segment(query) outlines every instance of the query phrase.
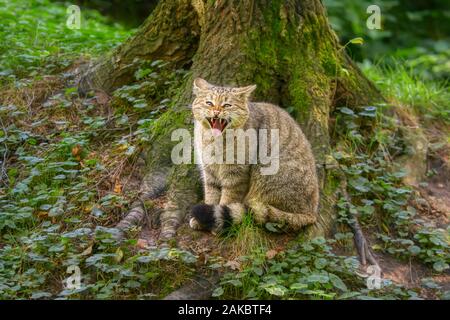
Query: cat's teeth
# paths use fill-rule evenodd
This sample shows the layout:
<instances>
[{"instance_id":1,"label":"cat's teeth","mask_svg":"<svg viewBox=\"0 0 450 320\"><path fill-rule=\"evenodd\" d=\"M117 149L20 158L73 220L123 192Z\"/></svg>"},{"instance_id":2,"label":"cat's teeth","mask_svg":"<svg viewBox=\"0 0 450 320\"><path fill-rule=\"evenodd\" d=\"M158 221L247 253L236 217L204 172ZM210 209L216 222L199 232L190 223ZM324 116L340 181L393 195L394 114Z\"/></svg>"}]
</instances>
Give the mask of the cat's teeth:
<instances>
[{"instance_id":1,"label":"cat's teeth","mask_svg":"<svg viewBox=\"0 0 450 320\"><path fill-rule=\"evenodd\" d=\"M227 124L228 123L227 120L223 119L221 119L220 122L222 129L223 130Z\"/></svg>"},{"instance_id":2,"label":"cat's teeth","mask_svg":"<svg viewBox=\"0 0 450 320\"><path fill-rule=\"evenodd\" d=\"M216 129L220 131L223 131L228 123L229 122L225 119L215 118L207 118L208 121L212 129Z\"/></svg>"}]
</instances>

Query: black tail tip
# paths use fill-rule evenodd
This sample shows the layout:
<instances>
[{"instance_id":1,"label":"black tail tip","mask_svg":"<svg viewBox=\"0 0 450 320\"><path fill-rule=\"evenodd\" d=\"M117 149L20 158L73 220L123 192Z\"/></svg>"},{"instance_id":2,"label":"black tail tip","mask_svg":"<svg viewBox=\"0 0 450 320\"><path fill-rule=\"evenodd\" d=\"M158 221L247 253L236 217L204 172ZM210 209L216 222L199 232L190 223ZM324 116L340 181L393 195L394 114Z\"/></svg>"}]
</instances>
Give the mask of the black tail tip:
<instances>
[{"instance_id":1,"label":"black tail tip","mask_svg":"<svg viewBox=\"0 0 450 320\"><path fill-rule=\"evenodd\" d=\"M216 223L214 215L214 206L205 204L197 204L199 205L195 205L192 209L192 217L196 219L196 220L200 225L203 230L210 231L214 229Z\"/></svg>"}]
</instances>

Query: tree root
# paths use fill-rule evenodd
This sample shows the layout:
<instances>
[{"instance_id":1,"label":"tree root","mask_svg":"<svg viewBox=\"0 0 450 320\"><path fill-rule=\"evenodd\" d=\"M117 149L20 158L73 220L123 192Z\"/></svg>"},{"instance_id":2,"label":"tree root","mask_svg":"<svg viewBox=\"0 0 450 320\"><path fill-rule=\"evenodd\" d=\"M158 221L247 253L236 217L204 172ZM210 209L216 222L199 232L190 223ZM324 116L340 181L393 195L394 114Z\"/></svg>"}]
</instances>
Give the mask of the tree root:
<instances>
[{"instance_id":1,"label":"tree root","mask_svg":"<svg viewBox=\"0 0 450 320\"><path fill-rule=\"evenodd\" d=\"M159 241L166 242L174 239L178 228L183 222L190 207L199 201L198 196L199 178L194 166L173 166L173 167L150 172L144 177L141 186L138 199L132 205L130 210L127 214L116 226L119 231L119 239L125 238L126 232L132 228L137 226L141 226L146 223L151 228L161 227ZM166 191L167 189L167 201L162 211L154 207L152 200L156 198Z\"/></svg>"},{"instance_id":2,"label":"tree root","mask_svg":"<svg viewBox=\"0 0 450 320\"><path fill-rule=\"evenodd\" d=\"M147 173L144 177L139 192L138 200L132 203L130 211L123 217L115 227L119 231L117 237L119 241L125 238L127 231L134 227L141 226L147 223L150 228L158 226L161 212L160 210L155 209L151 200L161 195L164 191L166 187L166 181L168 173L168 170L160 170Z\"/></svg>"},{"instance_id":3,"label":"tree root","mask_svg":"<svg viewBox=\"0 0 450 320\"><path fill-rule=\"evenodd\" d=\"M379 267L379 265L376 259L370 249L367 241L363 233L358 221L355 216L350 224L350 226L354 234L354 238L355 246L357 250L360 260L361 264L365 266L368 261L370 265L375 265Z\"/></svg>"},{"instance_id":4,"label":"tree root","mask_svg":"<svg viewBox=\"0 0 450 320\"><path fill-rule=\"evenodd\" d=\"M379 268L379 264L374 255L371 251L369 247L368 242L362 230L356 215L352 214L349 207L348 210L351 216L348 223L354 235L354 241L355 245L360 261L363 266L367 266L367 261L371 265L375 265ZM341 184L341 193L348 203L352 202L351 201L350 197L347 192L347 181L345 177L342 177Z\"/></svg>"},{"instance_id":5,"label":"tree root","mask_svg":"<svg viewBox=\"0 0 450 320\"><path fill-rule=\"evenodd\" d=\"M169 177L169 187L167 193L167 201L160 219L161 225L160 240L164 242L175 238L176 231L183 222L191 207L199 201L198 189L200 186L200 178L195 166L189 165L179 165L173 167Z\"/></svg>"}]
</instances>

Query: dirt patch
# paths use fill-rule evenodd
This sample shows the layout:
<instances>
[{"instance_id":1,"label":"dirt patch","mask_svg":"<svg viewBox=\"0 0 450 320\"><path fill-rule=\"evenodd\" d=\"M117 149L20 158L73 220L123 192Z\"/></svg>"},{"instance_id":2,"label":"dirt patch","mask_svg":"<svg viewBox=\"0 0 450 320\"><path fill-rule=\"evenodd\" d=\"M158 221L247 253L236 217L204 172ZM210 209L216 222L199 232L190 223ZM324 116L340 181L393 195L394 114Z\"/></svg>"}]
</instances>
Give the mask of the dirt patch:
<instances>
[{"instance_id":1,"label":"dirt patch","mask_svg":"<svg viewBox=\"0 0 450 320\"><path fill-rule=\"evenodd\" d=\"M450 165L448 148L440 148L428 153L427 171L432 173L419 186L415 186L416 193L410 203L417 209L418 216L434 227L439 228L445 228L449 225L450 207ZM418 290L420 297L427 299L437 299L436 290L424 286L423 279L429 279L441 287L440 292L450 290L450 271L439 275L432 269L413 259L407 260L401 260L389 254L381 252L376 252L376 257L382 270L382 277L406 288ZM175 241L178 248L187 250L198 256L199 266L207 266L213 257L219 257L237 269L241 268L235 246L236 239L226 239L222 236L190 230L186 220L178 231ZM268 251L280 251L285 250L288 244L295 236L288 235L271 234L258 227L257 233L262 235L268 246ZM147 226L142 229L140 236L147 246L158 246L159 228L151 228ZM354 255L355 253L338 246L333 251L338 254L345 255ZM364 230L370 244L378 243L373 234L368 229ZM156 201L158 210L163 210L165 199L161 198ZM133 183L132 189L136 187Z\"/></svg>"},{"instance_id":2,"label":"dirt patch","mask_svg":"<svg viewBox=\"0 0 450 320\"><path fill-rule=\"evenodd\" d=\"M434 299L438 298L433 290L424 287L422 280L428 278L432 280L441 287L442 291L450 290L450 273L439 274L433 273L432 269L428 268L422 264L412 260L406 261L401 261L390 255L383 253L377 253L378 261L382 270L382 277L390 280L407 288L420 288L420 296L427 299Z\"/></svg>"},{"instance_id":3,"label":"dirt patch","mask_svg":"<svg viewBox=\"0 0 450 320\"><path fill-rule=\"evenodd\" d=\"M416 189L416 194L410 202L416 208L419 217L435 228L447 228L449 224L450 212L450 149L448 143L442 142L443 132L443 128L433 127L427 127L426 134L430 142L427 159L427 169L428 175L425 179ZM421 280L428 278L432 280L441 287L441 291L445 291L450 290L450 272L446 272L442 274L437 274L430 268L414 260L402 261L388 254L377 252L377 257L383 273L383 277L391 280L408 288L421 288L421 296L428 299L434 299L438 298L433 290L425 288Z\"/></svg>"},{"instance_id":4,"label":"dirt patch","mask_svg":"<svg viewBox=\"0 0 450 320\"><path fill-rule=\"evenodd\" d=\"M426 200L427 204L419 205L421 215L426 218L434 220L438 227L444 227L449 224L450 208L450 169L448 155L442 154L439 156L430 156L428 161L429 171L433 173L425 180L425 183L419 189L421 196Z\"/></svg>"},{"instance_id":5,"label":"dirt patch","mask_svg":"<svg viewBox=\"0 0 450 320\"><path fill-rule=\"evenodd\" d=\"M209 232L193 231L188 225L187 220L178 228L176 237L174 240L178 248L190 251L201 259L208 260L208 257L217 256L221 257L226 261L231 260L235 260L237 257L234 239L221 235L213 234ZM259 227L262 230L256 230L267 244L267 250L273 250L280 251L284 250L289 242L295 238L295 235L285 234L276 234L270 233ZM149 246L158 246L160 229L158 228L150 228L147 223L143 228L139 236ZM162 208L163 203L160 204Z\"/></svg>"}]
</instances>

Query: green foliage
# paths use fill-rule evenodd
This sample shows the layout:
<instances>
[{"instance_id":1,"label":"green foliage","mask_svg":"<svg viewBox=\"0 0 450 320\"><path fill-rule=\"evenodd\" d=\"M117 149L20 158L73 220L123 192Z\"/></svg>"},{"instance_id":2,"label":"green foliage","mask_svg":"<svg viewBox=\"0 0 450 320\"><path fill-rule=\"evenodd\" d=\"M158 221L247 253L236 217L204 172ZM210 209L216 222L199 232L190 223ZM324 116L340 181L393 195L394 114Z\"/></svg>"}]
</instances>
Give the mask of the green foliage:
<instances>
[{"instance_id":1,"label":"green foliage","mask_svg":"<svg viewBox=\"0 0 450 320\"><path fill-rule=\"evenodd\" d=\"M416 210L407 204L413 190L409 187L405 186L402 180L406 172L394 170L391 160L396 156L407 153L406 147L402 141L401 135L397 130L395 120L379 110L388 106L371 106L362 108L363 112L355 112L345 107L340 108L336 117L338 130L337 135L343 137L348 144L347 149L353 152L348 154L338 149L334 154L334 158L339 162L340 166L348 181L348 192L351 197L351 203L343 196L338 203L340 222L348 223L356 215L365 225L374 226L378 229L377 236L382 242L382 246L375 246L401 258L414 257L433 267L435 271L440 272L449 269L450 257L450 247L448 239L449 231L430 228L424 221L416 216ZM366 112L371 109L371 113Z\"/></svg>"},{"instance_id":2,"label":"green foliage","mask_svg":"<svg viewBox=\"0 0 450 320\"><path fill-rule=\"evenodd\" d=\"M103 299L135 297L142 298L150 298L167 292L162 291L148 294L148 288L160 288L162 284L166 286L165 290L170 289L177 285L177 280L189 275L192 271L191 265L195 262L196 258L188 252L177 249L163 248L149 251L143 250L136 252L135 248L136 240L131 240L125 243L121 243L115 240L114 236L117 230L98 226L95 230L82 226L65 232L61 225L45 222L37 229L15 240L14 245L9 244L0 249L1 262L0 267L0 295L1 299L26 298L38 299L43 298L56 298L63 299L72 298L85 299L90 298ZM78 266L81 270L81 287L76 289L66 288L63 284L67 267L73 265ZM177 270L172 277L167 274L167 268Z\"/></svg>"},{"instance_id":3,"label":"green foliage","mask_svg":"<svg viewBox=\"0 0 450 320\"><path fill-rule=\"evenodd\" d=\"M345 0L341 1L325 0L324 3L328 12L330 23L341 39L342 44L353 38L360 37L366 40L364 46L353 46L347 48L355 59L360 61L369 60L377 60L384 56L385 63L390 63L387 57L394 57L403 61L412 69L415 75L419 75L427 80L448 79L450 75L450 65L449 61L450 53L449 23L450 19L448 2L444 0L433 0L426 3L403 0L382 0L375 3L368 0ZM365 24L371 13L367 13L367 8L372 5L379 5L381 16L381 29L369 30Z\"/></svg>"},{"instance_id":4,"label":"green foliage","mask_svg":"<svg viewBox=\"0 0 450 320\"><path fill-rule=\"evenodd\" d=\"M173 71L171 66L159 61L141 61L133 83L118 89L113 95L110 108L99 103L95 92L79 98L75 85L69 82L58 91L43 80L45 75L65 70L82 55L88 59L108 50L123 41L132 31L110 22L94 11L82 8L82 26L79 31L66 28L67 6L45 0L0 0L0 65L1 101L9 101L0 105L0 153L6 166L1 168L0 205L0 298L63 299L158 298L173 290L192 274L196 257L186 251L167 247L140 249L136 240L117 242L117 229L111 228L128 208L135 194L121 191L120 176L134 165L143 144L147 144L158 131L167 129L168 125L161 116L174 103L166 97L176 97L186 74L184 70ZM379 240L377 248L404 259L414 258L425 263L439 273L449 269L449 231L428 226L407 203L413 192L400 181L404 173L392 169L391 159L407 152L394 120L380 111L388 106L342 107L337 109L334 141L343 141L344 146L337 146L333 155L348 180L348 191L353 201L339 199L338 208L341 222L346 223L357 213L365 228L371 228ZM235 243L231 249L243 258L233 264L236 270L225 274L213 295L222 298L277 299L330 299L417 298L417 294L385 281L383 290L371 291L366 288L365 279L359 272L356 258L338 255L333 252L334 240L295 241L284 251L267 250L267 239L248 214L241 226L235 226L224 240ZM448 119L448 93L446 84L423 81L448 77L448 47L445 39L411 48L405 45L397 53L408 67L396 64L365 68L366 73L377 82L387 96L394 98L433 118ZM398 40L398 36L388 30L365 33L361 23L367 1L357 5L354 1L347 0L335 6L344 6L347 14L338 16L330 4L329 11L335 23L340 21L345 43L362 45L345 47L368 58L389 51L389 44ZM64 286L68 266L79 266L82 275L81 288L73 290ZM299 60L299 78L291 83L292 90L302 91L314 80L304 78L302 61ZM324 56L319 57L320 65L335 74L335 59L328 54L328 44L324 44ZM429 15L413 8L405 13L411 21L428 21ZM283 32L283 25L279 21L279 11L266 12L274 22L274 32ZM22 97L41 93L40 82L49 87L30 103ZM262 59L273 59L273 48L265 48ZM282 226L268 223L265 228L278 233ZM349 240L349 233L337 233L336 241ZM382 1L383 9L396 7L397 2ZM383 12L389 22L399 11ZM423 285L438 290L438 286L429 279ZM313 32L306 32L311 37L304 41L317 41ZM380 51L376 47L375 39L383 40ZM212 268L224 268L227 264L217 263ZM306 106L308 101L300 98L298 102ZM264 48L264 43L255 38L256 43ZM417 36L407 33L405 38ZM261 84L266 90L270 84Z\"/></svg>"},{"instance_id":5,"label":"green foliage","mask_svg":"<svg viewBox=\"0 0 450 320\"><path fill-rule=\"evenodd\" d=\"M7 183L0 187L0 244L0 298L150 298L166 294L192 273L195 256L182 250L166 248L152 248L148 250L139 250L135 240L122 243L114 239L117 230L105 227L117 221L118 214L126 210L134 197L134 193L123 194L120 187L106 190L102 189L102 182L108 179L110 174L135 161L141 143L148 141L148 126L158 118L164 108L161 92L117 89L113 104L117 107L110 114L100 109L93 96L82 98L70 87L63 92L50 96L40 111L29 118L22 105L11 105L0 107L0 112L9 113L10 118L1 117L3 130L1 138L0 152L5 155L9 164ZM171 85L178 84L184 72L169 73L159 62L144 63L155 67L151 77L167 86L166 92L172 92ZM80 267L83 279L81 288L76 290L68 289L63 286L67 267L72 265ZM148 105L142 109L126 103L141 99L143 94ZM150 73L138 81L136 86L143 88L150 78ZM112 160L102 158L106 152L112 156ZM105 149L101 142L107 138L109 142ZM27 82L15 81L19 84Z\"/></svg>"},{"instance_id":6,"label":"green foliage","mask_svg":"<svg viewBox=\"0 0 450 320\"><path fill-rule=\"evenodd\" d=\"M450 92L448 87L448 83L434 80L427 80L420 76L414 74L412 66L411 68L397 61L390 65L373 65L367 62L362 65L364 72L383 92L386 97L398 101L402 104L413 108L420 114L429 119L438 119L450 122Z\"/></svg>"},{"instance_id":7,"label":"green foliage","mask_svg":"<svg viewBox=\"0 0 450 320\"><path fill-rule=\"evenodd\" d=\"M96 55L109 49L121 42L131 32L118 25L112 25L95 11L82 9L82 29L73 31L66 27L66 6L45 0L0 2L0 41L13 44L0 49L1 80L5 80L0 97L0 152L8 170L1 170L0 200L0 299L28 298L37 299L60 298L102 299L117 298L137 298L148 299L162 296L170 292L191 275L196 257L186 251L170 248L158 248L140 249L135 240L121 242L116 240L117 230L108 227L115 224L135 196L133 192L123 193L121 184L107 186L111 176L118 178L124 169L134 164L142 143L149 141L149 127L162 113L171 102L164 97L174 96L173 88L182 82L184 71L174 72L160 61L144 62L136 74L136 84L118 89L112 99L113 109L105 109L97 100L102 98L91 92L84 98L78 96L77 90L70 81L60 90L61 81L47 82L42 75L57 71L70 65L82 54ZM68 289L63 282L71 275L66 272L69 266L79 266L81 273L81 289ZM38 95L32 109L21 96ZM167 89L156 92L155 86ZM31 76L34 80L20 79ZM21 21L15 17L20 13Z\"/></svg>"},{"instance_id":8,"label":"green foliage","mask_svg":"<svg viewBox=\"0 0 450 320\"><path fill-rule=\"evenodd\" d=\"M348 0L338 1L324 0L333 27L337 32L343 44L351 42L351 38L360 37L364 38L364 46L345 46L353 58L363 62L362 67L365 73L381 90L384 96L394 103L413 109L420 119L450 123L448 81L450 74L450 50L448 1L429 1L427 4L402 0L373 2ZM438 272L447 271L450 260L449 230L437 229L429 225L419 217L414 209L407 204L414 192L400 181L404 172L396 172L392 165L396 156L408 154L408 147L404 145L401 135L396 129L397 124L395 120L380 116L380 112L373 118L342 106L338 111L336 128L345 128L337 133L333 140L343 139L345 147L338 147L334 155L348 179L348 191L352 199L351 204L343 197L338 204L341 221L348 223L353 216L357 215L366 228L374 229L380 243L373 247L403 258L420 260ZM369 30L366 26L366 21L369 16L365 9L374 4L381 8L381 30Z\"/></svg>"},{"instance_id":9,"label":"green foliage","mask_svg":"<svg viewBox=\"0 0 450 320\"><path fill-rule=\"evenodd\" d=\"M64 69L69 66L73 59L78 58L81 54L96 55L106 51L122 42L131 33L118 24L110 23L96 11L82 8L81 13L81 28L77 30L69 29L66 25L68 15L66 11L69 4L65 5L52 3L48 0L0 0L0 44L0 80L19 78L36 75L40 72L50 72Z\"/></svg>"},{"instance_id":10,"label":"green foliage","mask_svg":"<svg viewBox=\"0 0 450 320\"><path fill-rule=\"evenodd\" d=\"M214 291L213 296L223 298L268 299L374 299L378 298L391 299L400 299L416 297L417 293L413 291L407 291L394 285L387 280L383 280L382 289L378 290L368 290L363 276L359 274L359 263L355 257L342 256L334 254L331 246L336 241L316 238L309 241L295 241L291 247L285 251L272 253L263 249L257 249L251 255L240 257L244 267L238 272L228 272L222 278L219 285ZM220 264L213 264L211 268L217 268Z\"/></svg>"},{"instance_id":11,"label":"green foliage","mask_svg":"<svg viewBox=\"0 0 450 320\"><path fill-rule=\"evenodd\" d=\"M174 89L178 87L186 74L185 70L173 70L168 62L158 60L153 61L141 61L140 66L135 73L135 82L130 85L125 85L118 89L114 92L112 105L120 110L127 110L131 109L136 112L145 113L149 112L153 115L157 114L166 110L171 101L167 97L175 94ZM147 104L147 100L156 101L160 103L156 108ZM162 92L158 89L162 86L166 86L168 91Z\"/></svg>"}]
</instances>

